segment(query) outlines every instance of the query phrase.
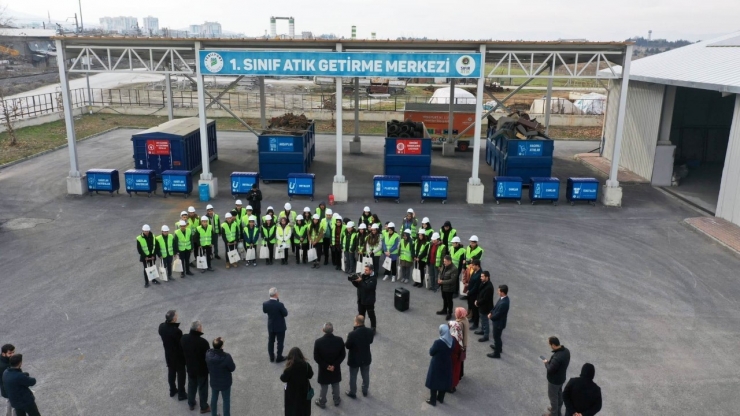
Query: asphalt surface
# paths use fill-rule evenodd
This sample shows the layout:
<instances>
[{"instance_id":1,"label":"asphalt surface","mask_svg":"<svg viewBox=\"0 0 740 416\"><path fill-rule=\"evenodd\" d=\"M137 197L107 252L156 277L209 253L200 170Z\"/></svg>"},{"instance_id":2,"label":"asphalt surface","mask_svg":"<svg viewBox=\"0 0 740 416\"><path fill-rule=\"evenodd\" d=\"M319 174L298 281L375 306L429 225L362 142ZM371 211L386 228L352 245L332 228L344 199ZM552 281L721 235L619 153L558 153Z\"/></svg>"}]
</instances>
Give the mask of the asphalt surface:
<instances>
[{"instance_id":1,"label":"asphalt surface","mask_svg":"<svg viewBox=\"0 0 740 416\"><path fill-rule=\"evenodd\" d=\"M472 152L444 159L435 151L433 174L451 177L450 201L419 203L419 187L403 187L401 203L372 201L372 175L382 173L381 138L366 138L362 157L345 155L345 174L350 180L350 202L333 208L356 219L366 204L384 220L399 221L409 206L438 226L449 219L464 239L476 233L485 249L484 267L492 272L494 285L505 283L510 286L511 308L501 361L487 358L488 344L472 340L459 390L434 409L424 403L428 393L424 386L431 345L443 320L433 313L443 305L439 294L411 287L411 309L403 313L393 310L393 290L402 284L379 282L377 310L379 331L372 349L370 397L344 400L339 407L314 408L314 414L381 415L453 414L540 415L548 405L545 370L537 356L548 355L547 336L557 335L573 354L568 376L577 376L584 361L593 363L604 395L604 415L735 414L740 406L737 352L739 323L737 273L740 259L679 223L696 212L647 185L624 187L624 208L618 209L598 205L492 204L491 192L492 171L481 158L481 177L486 186L486 204L472 207L464 203ZM168 309L178 309L184 333L193 319L202 320L206 339L222 336L237 365L232 392L232 415L281 414L283 407L282 366L270 363L266 352L266 321L260 306L275 285L289 311L286 347L299 346L309 358L323 322L333 321L337 334L345 338L356 312L354 289L342 274L324 267L318 270L292 264L226 270L219 261L214 272L144 288L134 240L144 222L157 229L163 224L173 225L180 211L193 204L203 213L205 203L180 197L66 196L67 154L66 148L0 171L0 261L2 272L0 343L12 342L25 357L24 368L39 380L34 392L43 415L191 415L185 403L169 398L162 345L156 330ZM258 170L254 138L241 133L219 133L219 160L211 164L220 184L220 195L213 203L221 214L234 205L228 190L228 172ZM119 130L79 143L81 168L117 168L122 172L133 166L130 130ZM557 142L554 175L561 177L594 175L572 159L572 155L598 147L592 142ZM334 159L333 137L320 136L317 145L317 200L330 194ZM285 183L262 184L266 205L282 206L287 199ZM318 201L295 199L294 208L315 207ZM347 387L348 371L344 364L342 390Z\"/></svg>"}]
</instances>

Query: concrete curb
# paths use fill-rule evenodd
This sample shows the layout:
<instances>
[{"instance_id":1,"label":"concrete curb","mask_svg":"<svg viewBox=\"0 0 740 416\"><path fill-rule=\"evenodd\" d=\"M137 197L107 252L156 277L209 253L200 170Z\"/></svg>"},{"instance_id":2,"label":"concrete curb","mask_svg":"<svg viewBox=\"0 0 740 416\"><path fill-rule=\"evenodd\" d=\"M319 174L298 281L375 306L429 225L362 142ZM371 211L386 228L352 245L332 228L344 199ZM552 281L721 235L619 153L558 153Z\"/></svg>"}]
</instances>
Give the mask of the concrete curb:
<instances>
[{"instance_id":1,"label":"concrete curb","mask_svg":"<svg viewBox=\"0 0 740 416\"><path fill-rule=\"evenodd\" d=\"M687 218L680 222L684 226L692 230L698 234L709 240L717 243L724 248L737 256L740 256L740 252L731 246L724 242L718 238L706 232L688 221L693 218Z\"/></svg>"}]
</instances>

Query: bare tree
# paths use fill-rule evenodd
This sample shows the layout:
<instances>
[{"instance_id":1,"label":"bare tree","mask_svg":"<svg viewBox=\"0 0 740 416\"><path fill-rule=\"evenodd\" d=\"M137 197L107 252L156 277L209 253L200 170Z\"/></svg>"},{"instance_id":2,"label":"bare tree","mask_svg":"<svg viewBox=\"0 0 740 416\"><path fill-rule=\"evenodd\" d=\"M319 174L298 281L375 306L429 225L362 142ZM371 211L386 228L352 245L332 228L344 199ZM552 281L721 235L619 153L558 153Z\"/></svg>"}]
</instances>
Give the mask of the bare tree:
<instances>
[{"instance_id":1,"label":"bare tree","mask_svg":"<svg viewBox=\"0 0 740 416\"><path fill-rule=\"evenodd\" d=\"M7 10L7 5L1 2L0 3L0 33L2 33L2 28L6 27L10 27L14 24L14 19L10 16L8 15Z\"/></svg>"},{"instance_id":2,"label":"bare tree","mask_svg":"<svg viewBox=\"0 0 740 416\"><path fill-rule=\"evenodd\" d=\"M13 146L17 145L17 137L15 133L14 126L15 119L19 116L21 110L19 100L15 99L10 99L6 100L4 88L0 87L0 121L6 129L10 140L9 145Z\"/></svg>"}]
</instances>

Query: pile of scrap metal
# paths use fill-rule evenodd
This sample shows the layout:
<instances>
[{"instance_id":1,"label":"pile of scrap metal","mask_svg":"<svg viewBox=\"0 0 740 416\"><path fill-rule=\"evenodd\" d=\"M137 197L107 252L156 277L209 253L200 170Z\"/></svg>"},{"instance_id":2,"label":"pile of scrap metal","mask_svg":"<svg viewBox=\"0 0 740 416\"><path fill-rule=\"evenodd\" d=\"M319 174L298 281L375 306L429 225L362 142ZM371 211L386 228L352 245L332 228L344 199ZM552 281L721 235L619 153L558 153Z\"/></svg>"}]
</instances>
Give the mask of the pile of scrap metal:
<instances>
[{"instance_id":1,"label":"pile of scrap metal","mask_svg":"<svg viewBox=\"0 0 740 416\"><path fill-rule=\"evenodd\" d=\"M501 130L505 130L506 135L512 139L517 138L522 140L533 139L551 139L545 134L543 125L538 123L536 119L531 119L527 113L520 111L515 111L506 116L502 117L497 120L491 115L487 115L489 130L493 129L497 132Z\"/></svg>"},{"instance_id":2,"label":"pile of scrap metal","mask_svg":"<svg viewBox=\"0 0 740 416\"><path fill-rule=\"evenodd\" d=\"M402 122L397 120L393 120L387 123L387 137L402 138L424 138L424 127L422 122L415 122L410 120L410 119Z\"/></svg>"},{"instance_id":3,"label":"pile of scrap metal","mask_svg":"<svg viewBox=\"0 0 740 416\"><path fill-rule=\"evenodd\" d=\"M292 113L286 113L285 115L271 118L269 126L262 134L302 134L311 126L311 120L307 119L304 114L299 115L295 115Z\"/></svg>"}]
</instances>

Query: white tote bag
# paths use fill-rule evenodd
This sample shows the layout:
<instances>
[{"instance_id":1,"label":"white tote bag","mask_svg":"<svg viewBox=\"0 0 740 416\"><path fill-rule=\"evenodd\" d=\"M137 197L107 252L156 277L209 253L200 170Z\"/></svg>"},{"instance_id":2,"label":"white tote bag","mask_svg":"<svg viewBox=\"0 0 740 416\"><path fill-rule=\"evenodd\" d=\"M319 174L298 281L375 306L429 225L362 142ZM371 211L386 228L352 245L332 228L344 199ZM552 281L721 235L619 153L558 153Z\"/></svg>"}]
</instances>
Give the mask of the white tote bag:
<instances>
[{"instance_id":1,"label":"white tote bag","mask_svg":"<svg viewBox=\"0 0 740 416\"><path fill-rule=\"evenodd\" d=\"M241 258L239 253L238 250L232 250L227 252L228 259L231 264L235 264L238 263Z\"/></svg>"},{"instance_id":2,"label":"white tote bag","mask_svg":"<svg viewBox=\"0 0 740 416\"><path fill-rule=\"evenodd\" d=\"M361 261L357 261L356 264L355 273L360 273L360 274L364 273L364 263Z\"/></svg>"},{"instance_id":3,"label":"white tote bag","mask_svg":"<svg viewBox=\"0 0 740 416\"><path fill-rule=\"evenodd\" d=\"M363 265L372 265L373 263L372 257L366 256L365 256L362 261Z\"/></svg>"},{"instance_id":4,"label":"white tote bag","mask_svg":"<svg viewBox=\"0 0 740 416\"><path fill-rule=\"evenodd\" d=\"M465 285L462 280L461 278L459 281L459 293L461 296L465 296L466 294L465 289Z\"/></svg>"},{"instance_id":5,"label":"white tote bag","mask_svg":"<svg viewBox=\"0 0 740 416\"><path fill-rule=\"evenodd\" d=\"M167 270L164 264L164 260L160 260L160 263L158 269L158 274L159 272L160 278L164 281L168 281L168 279L167 274L168 276Z\"/></svg>"},{"instance_id":6,"label":"white tote bag","mask_svg":"<svg viewBox=\"0 0 740 416\"><path fill-rule=\"evenodd\" d=\"M245 250L244 243L240 241L237 245L237 250L240 254L245 252Z\"/></svg>"},{"instance_id":7,"label":"white tote bag","mask_svg":"<svg viewBox=\"0 0 740 416\"><path fill-rule=\"evenodd\" d=\"M285 257L284 249L280 246L282 245L277 245L276 247L275 245L275 250L274 259L283 260Z\"/></svg>"},{"instance_id":8,"label":"white tote bag","mask_svg":"<svg viewBox=\"0 0 740 416\"><path fill-rule=\"evenodd\" d=\"M184 273L182 260L178 257L180 256L175 256L174 260L173 261L172 268L173 272L177 272L182 273L183 271Z\"/></svg>"},{"instance_id":9,"label":"white tote bag","mask_svg":"<svg viewBox=\"0 0 740 416\"><path fill-rule=\"evenodd\" d=\"M435 267L433 266L429 266L428 264L427 269L427 271L425 275L425 285L426 289L431 289L432 287L431 277L429 273L428 272L429 267Z\"/></svg>"},{"instance_id":10,"label":"white tote bag","mask_svg":"<svg viewBox=\"0 0 740 416\"><path fill-rule=\"evenodd\" d=\"M253 248L248 248L246 251L245 260L250 261L256 260L255 259L255 249Z\"/></svg>"},{"instance_id":11,"label":"white tote bag","mask_svg":"<svg viewBox=\"0 0 740 416\"><path fill-rule=\"evenodd\" d=\"M199 256L197 256L196 261L196 265L197 269L199 269L203 270L207 269L207 260L204 254L205 254L204 250L200 248Z\"/></svg>"},{"instance_id":12,"label":"white tote bag","mask_svg":"<svg viewBox=\"0 0 740 416\"><path fill-rule=\"evenodd\" d=\"M418 269L418 264L415 264L414 268L412 272L412 278L413 282L418 283L422 283L421 273L419 267Z\"/></svg>"},{"instance_id":13,"label":"white tote bag","mask_svg":"<svg viewBox=\"0 0 740 416\"><path fill-rule=\"evenodd\" d=\"M260 247L260 251L259 255L260 259L269 259L269 248L266 246L268 245L263 245Z\"/></svg>"},{"instance_id":14,"label":"white tote bag","mask_svg":"<svg viewBox=\"0 0 740 416\"><path fill-rule=\"evenodd\" d=\"M158 267L157 269L156 265L152 264L152 265L147 267L145 270L148 280L151 281L159 278Z\"/></svg>"},{"instance_id":15,"label":"white tote bag","mask_svg":"<svg viewBox=\"0 0 740 416\"><path fill-rule=\"evenodd\" d=\"M307 260L310 262L316 261L318 257L317 258L317 253L315 248L313 247L309 249L307 253Z\"/></svg>"},{"instance_id":16,"label":"white tote bag","mask_svg":"<svg viewBox=\"0 0 740 416\"><path fill-rule=\"evenodd\" d=\"M390 257L386 257L382 265L382 267L386 270L391 271L392 261Z\"/></svg>"}]
</instances>

